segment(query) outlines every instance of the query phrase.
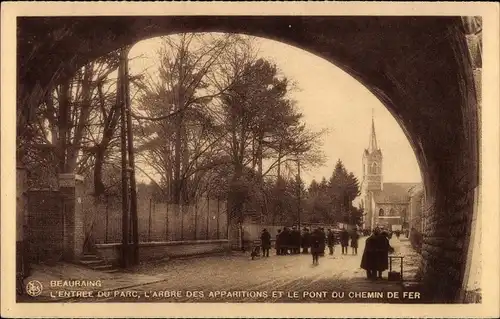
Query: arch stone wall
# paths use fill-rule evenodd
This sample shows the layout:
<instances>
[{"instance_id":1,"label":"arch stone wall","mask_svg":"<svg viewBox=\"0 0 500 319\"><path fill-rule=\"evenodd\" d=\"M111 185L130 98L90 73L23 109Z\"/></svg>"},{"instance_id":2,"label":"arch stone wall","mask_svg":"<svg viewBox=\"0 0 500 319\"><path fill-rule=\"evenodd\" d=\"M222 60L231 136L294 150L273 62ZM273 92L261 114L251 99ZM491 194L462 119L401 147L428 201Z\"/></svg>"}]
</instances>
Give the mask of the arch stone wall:
<instances>
[{"instance_id":1,"label":"arch stone wall","mask_svg":"<svg viewBox=\"0 0 500 319\"><path fill-rule=\"evenodd\" d=\"M179 32L208 31L242 33L273 39L302 48L332 62L358 80L383 102L401 126L415 153L422 173L428 210L423 248L426 295L430 301L449 302L458 300L465 271L472 218L478 184L478 110L472 63L468 50L464 26L460 17L308 17L293 16L273 17L268 16L252 17L237 16L223 17L210 16L170 17L88 17L18 18L18 128L30 119L30 115L51 85L68 76L85 63L117 48L151 37Z\"/></svg>"}]
</instances>

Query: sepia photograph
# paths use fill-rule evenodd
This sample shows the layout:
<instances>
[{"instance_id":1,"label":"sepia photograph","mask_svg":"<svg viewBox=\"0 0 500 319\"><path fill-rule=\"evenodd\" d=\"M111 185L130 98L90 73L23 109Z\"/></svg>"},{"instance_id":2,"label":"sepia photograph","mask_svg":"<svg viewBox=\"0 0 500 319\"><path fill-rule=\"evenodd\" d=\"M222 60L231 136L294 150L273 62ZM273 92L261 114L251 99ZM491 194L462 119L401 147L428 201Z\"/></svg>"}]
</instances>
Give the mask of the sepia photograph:
<instances>
[{"instance_id":1,"label":"sepia photograph","mask_svg":"<svg viewBox=\"0 0 500 319\"><path fill-rule=\"evenodd\" d=\"M94 9L86 13L28 14L13 10L9 15L12 63L7 72L2 38L2 199L11 200L9 213L2 203L2 282L7 276L13 287L1 295L18 307L86 304L82 307L159 304L180 305L213 311L232 303L255 310L268 304L314 308L328 303L335 313L335 304L400 306L412 305L410 316L424 316L432 305L483 306L498 297L498 287L484 288L491 280L498 281L498 271L485 270L489 264L498 265L498 226L489 225L497 201L485 201L485 191L498 191L497 167L489 170L488 163L498 166L498 119L485 123L484 115L498 115L498 60L492 64L493 75L485 80L486 18L480 14L365 14L313 11L268 11L261 15L238 8L233 14L214 11L191 13L163 5L144 14ZM498 5L488 6L497 12L486 20L498 30ZM11 149L5 146L7 126L11 126ZM13 242L7 256L6 227ZM5 84L4 73L11 73L13 83ZM485 146L496 141L486 160ZM488 100L484 97L483 86L491 86ZM498 32L492 43L498 51ZM483 249L494 248L494 258ZM13 96L4 103L4 94ZM2 5L3 21L7 15Z\"/></svg>"}]
</instances>

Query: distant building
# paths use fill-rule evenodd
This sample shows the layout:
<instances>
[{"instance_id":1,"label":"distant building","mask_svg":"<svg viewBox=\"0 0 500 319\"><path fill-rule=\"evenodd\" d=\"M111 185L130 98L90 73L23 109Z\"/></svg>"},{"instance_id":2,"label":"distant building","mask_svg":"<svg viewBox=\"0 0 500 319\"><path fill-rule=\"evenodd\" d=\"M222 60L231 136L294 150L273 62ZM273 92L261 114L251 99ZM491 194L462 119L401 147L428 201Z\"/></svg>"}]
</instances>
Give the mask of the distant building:
<instances>
[{"instance_id":1,"label":"distant building","mask_svg":"<svg viewBox=\"0 0 500 319\"><path fill-rule=\"evenodd\" d=\"M418 204L423 194L421 183L383 183L383 157L381 149L378 148L374 121L372 117L372 124L368 150L364 149L362 162L363 164L363 179L361 185L361 200L360 204L365 213L363 220L363 227L369 229L379 226L390 229L403 229L410 228L412 218L420 222L421 208Z\"/></svg>"},{"instance_id":2,"label":"distant building","mask_svg":"<svg viewBox=\"0 0 500 319\"><path fill-rule=\"evenodd\" d=\"M423 215L425 199L424 192L422 185L418 185L410 190L410 208L408 222L409 220L409 228L414 228L420 232L423 232L424 228L423 219Z\"/></svg>"}]
</instances>

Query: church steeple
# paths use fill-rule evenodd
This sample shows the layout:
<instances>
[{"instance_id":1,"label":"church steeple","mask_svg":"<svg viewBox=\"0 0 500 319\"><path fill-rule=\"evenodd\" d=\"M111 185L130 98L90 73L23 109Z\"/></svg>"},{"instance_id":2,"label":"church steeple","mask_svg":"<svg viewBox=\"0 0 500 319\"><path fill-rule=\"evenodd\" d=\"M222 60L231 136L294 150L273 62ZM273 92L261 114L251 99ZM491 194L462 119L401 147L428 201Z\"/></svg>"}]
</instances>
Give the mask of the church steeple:
<instances>
[{"instance_id":1,"label":"church steeple","mask_svg":"<svg viewBox=\"0 0 500 319\"><path fill-rule=\"evenodd\" d=\"M383 176L382 172L383 166L383 159L382 152L379 148L377 142L374 120L373 109L372 110L372 124L369 143L368 149L365 149L363 155L363 178L362 187L367 191L379 191L383 189Z\"/></svg>"},{"instance_id":2,"label":"church steeple","mask_svg":"<svg viewBox=\"0 0 500 319\"><path fill-rule=\"evenodd\" d=\"M369 142L369 146L368 150L370 154L371 153L377 150L378 150L378 148L376 136L374 120L373 109L372 110L372 125L370 138Z\"/></svg>"}]
</instances>

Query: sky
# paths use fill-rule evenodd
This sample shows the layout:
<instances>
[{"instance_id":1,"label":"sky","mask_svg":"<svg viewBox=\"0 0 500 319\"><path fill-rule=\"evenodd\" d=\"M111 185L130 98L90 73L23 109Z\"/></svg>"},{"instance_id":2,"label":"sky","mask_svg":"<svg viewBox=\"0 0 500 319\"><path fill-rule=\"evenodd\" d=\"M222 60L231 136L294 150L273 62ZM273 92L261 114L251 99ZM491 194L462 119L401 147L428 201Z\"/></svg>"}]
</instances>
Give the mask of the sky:
<instances>
[{"instance_id":1,"label":"sky","mask_svg":"<svg viewBox=\"0 0 500 319\"><path fill-rule=\"evenodd\" d=\"M311 130L318 131L325 128L329 131L322 139L322 148L327 160L323 166L301 172L303 180L308 184L314 179L320 181L322 177L329 178L338 159L342 160L348 171L352 171L361 183L362 177L362 158L363 150L368 147L373 114L378 145L383 155L383 182L421 182L421 176L415 155L408 140L397 122L384 105L362 84L332 63L302 49L276 41L261 38L257 38L257 44L260 49L260 56L275 62L282 74L294 81L299 90L291 91L291 97L296 101L300 112L304 115L303 121ZM144 56L130 61L130 72L134 74L148 68L154 69L153 61L159 42L158 37L139 42L132 48L129 57Z\"/></svg>"}]
</instances>

